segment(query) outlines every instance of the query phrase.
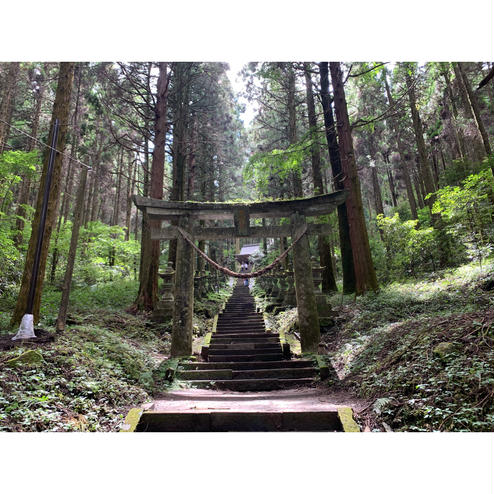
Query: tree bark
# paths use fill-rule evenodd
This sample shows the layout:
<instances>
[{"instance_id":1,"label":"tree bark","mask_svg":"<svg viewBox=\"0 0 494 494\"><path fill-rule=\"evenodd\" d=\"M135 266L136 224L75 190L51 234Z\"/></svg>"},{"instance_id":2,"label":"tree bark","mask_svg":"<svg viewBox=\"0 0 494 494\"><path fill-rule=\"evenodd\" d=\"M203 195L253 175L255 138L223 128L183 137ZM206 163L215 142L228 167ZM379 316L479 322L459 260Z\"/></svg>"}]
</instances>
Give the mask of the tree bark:
<instances>
[{"instance_id":1,"label":"tree bark","mask_svg":"<svg viewBox=\"0 0 494 494\"><path fill-rule=\"evenodd\" d=\"M15 91L16 89L16 83L19 71L20 63L18 62L11 62L9 65L9 69L6 78L5 88L0 106L0 153L4 152L6 143L10 134L10 124Z\"/></svg>"},{"instance_id":2,"label":"tree bark","mask_svg":"<svg viewBox=\"0 0 494 494\"><path fill-rule=\"evenodd\" d=\"M367 230L364 217L359 179L356 166L353 145L341 70L340 62L329 62L334 94L335 112L337 121L342 171L344 175L343 183L350 194L346 200L356 282L355 291L356 295L362 294L369 290L377 291L378 287L376 275L371 256Z\"/></svg>"},{"instance_id":3,"label":"tree bark","mask_svg":"<svg viewBox=\"0 0 494 494\"><path fill-rule=\"evenodd\" d=\"M480 160L485 154L485 147L482 141L482 137L479 132L478 123L476 120L465 83L458 63L452 63L454 73L461 100L464 113L467 119L473 121L477 129L477 136L473 138L473 151L472 155L474 160Z\"/></svg>"},{"instance_id":4,"label":"tree bark","mask_svg":"<svg viewBox=\"0 0 494 494\"><path fill-rule=\"evenodd\" d=\"M405 75L408 92L414 131L419 158L418 162L420 175L425 188L425 192L426 196L435 192L433 179L426 150L425 142L423 136L423 129L421 120L417 108L415 90L410 72L413 70L410 64L405 64ZM429 207L431 209L435 199L431 196L426 200Z\"/></svg>"},{"instance_id":5,"label":"tree bark","mask_svg":"<svg viewBox=\"0 0 494 494\"><path fill-rule=\"evenodd\" d=\"M465 87L472 112L474 116L474 120L476 124L478 130L482 138L483 143L486 156L490 156L492 154L492 150L490 145L489 138L484 125L481 115L476 95L472 89L469 81L467 77L462 63L454 63L454 65L457 69L456 73L460 76L463 83ZM494 174L494 165L491 165L491 168Z\"/></svg>"},{"instance_id":6,"label":"tree bark","mask_svg":"<svg viewBox=\"0 0 494 494\"><path fill-rule=\"evenodd\" d=\"M450 78L449 73L449 64L441 63L442 74L444 78L446 85L446 91L448 95L451 105L453 118L452 128L453 127L454 136L458 149L460 158L464 159L467 157L464 138L461 130L458 125L458 111L456 103L454 96Z\"/></svg>"},{"instance_id":7,"label":"tree bark","mask_svg":"<svg viewBox=\"0 0 494 494\"><path fill-rule=\"evenodd\" d=\"M306 96L308 115L309 131L312 139L311 152L311 158L314 192L314 196L325 193L321 170L321 154L317 131L318 126L312 87L312 81L309 70L309 64L304 64L305 72ZM324 268L322 274L322 288L323 292L336 292L337 288L333 268L331 256L329 238L322 236L318 236L318 248L320 260L320 265Z\"/></svg>"},{"instance_id":8,"label":"tree bark","mask_svg":"<svg viewBox=\"0 0 494 494\"><path fill-rule=\"evenodd\" d=\"M129 155L128 154L128 158L129 166L127 170L128 175L127 180L127 187L126 210L125 233L125 241L129 241L130 237L131 223L132 201L132 196L134 192L135 176L136 165L131 160Z\"/></svg>"},{"instance_id":9,"label":"tree bark","mask_svg":"<svg viewBox=\"0 0 494 494\"><path fill-rule=\"evenodd\" d=\"M288 77L287 107L289 120L288 123L288 138L290 145L297 143L296 124L296 103L295 99L296 95L295 80L295 74L292 63L287 63ZM303 197L303 192L301 174L301 170L297 169L292 172L293 188L294 197Z\"/></svg>"},{"instance_id":10,"label":"tree bark","mask_svg":"<svg viewBox=\"0 0 494 494\"><path fill-rule=\"evenodd\" d=\"M387 175L391 198L393 207L397 207L398 203L397 202L397 196L395 183L393 175L393 168L391 163L390 162L388 153L386 153L384 158L387 165L386 171Z\"/></svg>"},{"instance_id":11,"label":"tree bark","mask_svg":"<svg viewBox=\"0 0 494 494\"><path fill-rule=\"evenodd\" d=\"M22 181L21 188L19 195L18 206L16 212L16 233L14 237L14 244L18 250L23 240L23 232L25 224L26 212L25 204L30 204L31 177L24 176ZM26 151L32 151L35 147L38 132L41 108L45 86L41 80L40 82L40 86L35 98L35 105L33 117L31 124L31 133L32 139L29 139L26 147Z\"/></svg>"},{"instance_id":12,"label":"tree bark","mask_svg":"<svg viewBox=\"0 0 494 494\"><path fill-rule=\"evenodd\" d=\"M173 70L175 94L175 99L173 135L173 179L172 190L170 196L170 200L175 201L184 201L185 183L186 151L186 132L189 113L189 89L188 72L190 71L191 63L183 63L177 62L173 64ZM175 267L175 261L177 249L177 241L172 239L169 243L168 263Z\"/></svg>"},{"instance_id":13,"label":"tree bark","mask_svg":"<svg viewBox=\"0 0 494 494\"><path fill-rule=\"evenodd\" d=\"M48 142L50 142L55 119L59 118L60 130L56 147L58 151L55 158L44 234L41 252L39 272L35 293L33 312L35 325L39 320L40 305L50 238L57 214L60 191L60 179L62 163L62 156L60 152L63 152L67 130L69 115L70 101L74 72L74 63L70 62L60 63L60 68L56 93ZM38 235L37 226L40 221L43 193L45 187L49 156L49 152L46 152L35 214L33 221L33 230L31 234L21 285L17 302L11 321L13 327L18 325L26 309L29 290Z\"/></svg>"},{"instance_id":14,"label":"tree bark","mask_svg":"<svg viewBox=\"0 0 494 494\"><path fill-rule=\"evenodd\" d=\"M159 62L159 74L157 86L157 98L155 112L154 135L154 145L151 169L151 182L150 197L157 199L163 199L163 190L166 134L168 125L167 112L168 84L167 63ZM158 298L158 279L160 248L160 240L151 240L150 232L151 228L160 226L160 220L148 220L150 226L142 234L142 249L145 244L150 246L150 253L143 260L139 289L135 305L138 310L152 310Z\"/></svg>"},{"instance_id":15,"label":"tree bark","mask_svg":"<svg viewBox=\"0 0 494 494\"><path fill-rule=\"evenodd\" d=\"M333 112L329 90L328 62L319 62L321 90L320 91L323 110L327 143L335 190L344 190L344 186L340 155L336 132L336 128L333 116ZM353 257L349 229L347 209L346 202L337 207L339 230L339 237L342 262L343 282L343 293L351 293L355 292L355 274Z\"/></svg>"},{"instance_id":16,"label":"tree bark","mask_svg":"<svg viewBox=\"0 0 494 494\"><path fill-rule=\"evenodd\" d=\"M77 251L77 246L81 224L88 169L84 166L81 171L79 187L77 194L72 225L72 231L66 269L63 283L61 300L58 315L56 322L57 333L63 331L66 323L70 292L74 267Z\"/></svg>"}]
</instances>

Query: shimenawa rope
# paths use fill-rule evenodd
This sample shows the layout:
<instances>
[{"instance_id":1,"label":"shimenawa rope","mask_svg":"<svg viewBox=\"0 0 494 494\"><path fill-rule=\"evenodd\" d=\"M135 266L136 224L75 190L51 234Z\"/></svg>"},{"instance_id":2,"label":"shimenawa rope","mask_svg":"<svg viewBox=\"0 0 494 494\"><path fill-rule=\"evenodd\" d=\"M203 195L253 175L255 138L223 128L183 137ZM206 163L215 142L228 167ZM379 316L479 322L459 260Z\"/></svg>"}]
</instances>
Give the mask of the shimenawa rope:
<instances>
[{"instance_id":1,"label":"shimenawa rope","mask_svg":"<svg viewBox=\"0 0 494 494\"><path fill-rule=\"evenodd\" d=\"M250 273L238 273L216 263L197 247L184 230L177 226L177 230L182 236L186 242L190 244L197 253L216 269L229 276L240 278L251 278L260 276L272 269L282 260L286 257L291 250L305 234L307 230L307 225L304 225L303 229L301 232L287 249L281 254L269 265L257 271Z\"/></svg>"}]
</instances>

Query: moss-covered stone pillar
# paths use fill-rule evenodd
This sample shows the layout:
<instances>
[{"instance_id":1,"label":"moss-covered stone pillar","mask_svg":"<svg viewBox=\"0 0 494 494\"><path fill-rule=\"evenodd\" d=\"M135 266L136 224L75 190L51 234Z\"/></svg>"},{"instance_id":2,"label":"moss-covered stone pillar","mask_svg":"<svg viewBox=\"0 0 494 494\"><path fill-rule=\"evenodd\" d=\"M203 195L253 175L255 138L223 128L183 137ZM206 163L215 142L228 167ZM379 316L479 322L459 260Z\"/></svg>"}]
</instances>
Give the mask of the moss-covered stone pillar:
<instances>
[{"instance_id":1,"label":"moss-covered stone pillar","mask_svg":"<svg viewBox=\"0 0 494 494\"><path fill-rule=\"evenodd\" d=\"M305 234L295 245L293 249L293 258L295 285L299 325L301 337L301 348L303 353L308 352L317 353L320 339L320 331L316 300L314 292L314 284L313 280L308 237ZM305 216L295 212L291 217L292 225L292 242L296 239L303 229L306 224Z\"/></svg>"},{"instance_id":2,"label":"moss-covered stone pillar","mask_svg":"<svg viewBox=\"0 0 494 494\"><path fill-rule=\"evenodd\" d=\"M194 298L194 287L195 257L193 248L179 234L177 242L176 269L175 277L173 323L172 328L171 357L191 356L192 352L192 325ZM186 216L182 216L179 222L179 226L188 233L191 228L191 220Z\"/></svg>"}]
</instances>

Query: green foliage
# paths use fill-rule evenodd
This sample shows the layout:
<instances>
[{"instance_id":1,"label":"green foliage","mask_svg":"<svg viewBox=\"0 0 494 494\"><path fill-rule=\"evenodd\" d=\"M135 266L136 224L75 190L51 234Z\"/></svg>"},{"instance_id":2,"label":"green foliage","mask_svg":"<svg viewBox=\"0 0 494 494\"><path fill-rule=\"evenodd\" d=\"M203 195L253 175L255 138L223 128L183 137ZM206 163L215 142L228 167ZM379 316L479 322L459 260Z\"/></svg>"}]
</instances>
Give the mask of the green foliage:
<instances>
[{"instance_id":1,"label":"green foliage","mask_svg":"<svg viewBox=\"0 0 494 494\"><path fill-rule=\"evenodd\" d=\"M20 264L21 258L19 251L15 248L13 237L15 230L16 215L9 211L9 206L12 201L13 194L12 191L14 186L20 183L22 176L28 177L33 175L36 169L36 164L38 161L38 151L29 152L19 151L6 151L0 155L0 294L6 290L11 283L19 278L21 268ZM33 210L30 207L28 214Z\"/></svg>"},{"instance_id":2,"label":"green foliage","mask_svg":"<svg viewBox=\"0 0 494 494\"><path fill-rule=\"evenodd\" d=\"M147 325L145 320L122 311L135 297L137 284L128 280L120 280L91 287L75 289L72 295L73 302L68 316L72 323L55 342L37 349L43 360L25 366L7 367L5 363L25 350L16 349L0 353L0 430L7 431L116 431L130 405L150 400L149 394L155 387L153 372L169 350L170 335ZM49 289L43 300L44 327L58 308L59 293Z\"/></svg>"},{"instance_id":3,"label":"green foliage","mask_svg":"<svg viewBox=\"0 0 494 494\"><path fill-rule=\"evenodd\" d=\"M269 152L260 152L253 155L244 170L244 179L247 181L253 181L257 190L261 195L267 195L270 191L270 183L273 177L275 176L282 180L287 179L291 173L301 173L303 160L309 155L312 141L310 140L303 140L290 146L286 149L275 149Z\"/></svg>"},{"instance_id":4,"label":"green foliage","mask_svg":"<svg viewBox=\"0 0 494 494\"><path fill-rule=\"evenodd\" d=\"M381 281L386 282L437 270L441 262L441 246L447 257L448 265L457 266L468 259L481 261L491 255L494 242L494 229L493 225L494 211L493 181L490 169L486 169L478 173L469 175L460 185L440 188L434 195L435 200L432 211L434 215L441 215L441 228L434 228L428 207L418 211L418 220L402 219L401 212L395 212L393 216L378 215L377 222L383 240L371 237L370 242L374 262Z\"/></svg>"},{"instance_id":5,"label":"green foliage","mask_svg":"<svg viewBox=\"0 0 494 494\"><path fill-rule=\"evenodd\" d=\"M360 396L374 399L373 413L378 424L384 422L399 431L424 431L441 430L464 431L492 431L494 368L492 313L491 304L493 280L492 276L493 262L482 268L477 264L471 264L437 274L434 279L417 282L395 283L385 288L378 294L368 294L355 301L349 298L337 308L341 326L338 330L338 340L332 344L331 358L344 384L352 386ZM334 296L332 304L337 304L339 296ZM448 352L439 352L438 348L448 348Z\"/></svg>"},{"instance_id":6,"label":"green foliage","mask_svg":"<svg viewBox=\"0 0 494 494\"><path fill-rule=\"evenodd\" d=\"M12 185L20 182L23 176L32 177L36 169L36 165L39 161L39 156L38 151L25 152L25 151L16 150L14 151L6 151L0 155L0 197L4 198L6 194L10 191Z\"/></svg>"},{"instance_id":7,"label":"green foliage","mask_svg":"<svg viewBox=\"0 0 494 494\"><path fill-rule=\"evenodd\" d=\"M2 365L6 358L16 355L18 349L2 355L0 365L0 430L17 431L58 431L81 430L98 431L115 429L129 403L137 403L149 398L144 389L150 390L153 384L152 369L155 364L147 346L140 348L136 342L127 341L123 335L94 326L73 327L53 345L40 351L44 360L33 368L21 368L11 369Z\"/></svg>"},{"instance_id":8,"label":"green foliage","mask_svg":"<svg viewBox=\"0 0 494 494\"><path fill-rule=\"evenodd\" d=\"M479 173L470 175L463 181L461 186L446 186L437 191L433 208L433 213L441 214L447 229L449 233L468 247L471 258L483 259L492 253L494 241L494 228L493 224L494 212L494 198L493 191L494 183L491 170L487 169Z\"/></svg>"},{"instance_id":9,"label":"green foliage","mask_svg":"<svg viewBox=\"0 0 494 494\"><path fill-rule=\"evenodd\" d=\"M140 249L140 243L132 239L125 241L125 228L118 226L109 226L99 221L89 222L86 228L81 227L76 262L74 268L73 282L77 286L90 285L116 279L129 277L135 269ZM56 279L59 285L63 279L70 243L72 228L72 223L68 220L61 229L56 243L51 241L50 250L51 254L56 246L59 255L56 274Z\"/></svg>"},{"instance_id":10,"label":"green foliage","mask_svg":"<svg viewBox=\"0 0 494 494\"><path fill-rule=\"evenodd\" d=\"M438 261L437 256L438 247L433 227L417 229L418 220L401 221L398 212L392 217L386 217L379 214L377 218L378 227L382 230L384 248L384 252L376 252L378 261L378 272L384 281L388 281L425 270L433 270Z\"/></svg>"}]
</instances>

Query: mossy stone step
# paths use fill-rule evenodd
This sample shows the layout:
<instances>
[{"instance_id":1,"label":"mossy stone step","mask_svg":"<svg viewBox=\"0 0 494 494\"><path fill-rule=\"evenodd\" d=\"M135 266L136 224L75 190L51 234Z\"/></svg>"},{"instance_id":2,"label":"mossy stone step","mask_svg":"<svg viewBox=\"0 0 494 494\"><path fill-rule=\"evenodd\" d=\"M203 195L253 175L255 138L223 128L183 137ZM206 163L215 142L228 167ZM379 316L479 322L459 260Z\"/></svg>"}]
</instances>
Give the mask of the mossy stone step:
<instances>
[{"instance_id":1,"label":"mossy stone step","mask_svg":"<svg viewBox=\"0 0 494 494\"><path fill-rule=\"evenodd\" d=\"M213 362L242 362L265 361L276 361L283 360L283 355L281 351L280 352L265 354L256 354L252 353L244 355L208 355L208 361Z\"/></svg>"},{"instance_id":2,"label":"mossy stone step","mask_svg":"<svg viewBox=\"0 0 494 494\"><path fill-rule=\"evenodd\" d=\"M225 332L217 332L213 333L212 338L224 339L228 338L237 339L243 338L242 339L248 338L259 339L275 338L279 338L279 334L275 333L269 333L265 331L253 332L244 332L246 331L238 332L229 332L223 331Z\"/></svg>"},{"instance_id":3,"label":"mossy stone step","mask_svg":"<svg viewBox=\"0 0 494 494\"><path fill-rule=\"evenodd\" d=\"M173 412L145 411L141 416L135 432L263 432L286 431L315 432L327 431L342 432L343 428L337 411L276 412L268 412L250 411L246 412L212 411L198 411L185 413Z\"/></svg>"},{"instance_id":4,"label":"mossy stone step","mask_svg":"<svg viewBox=\"0 0 494 494\"><path fill-rule=\"evenodd\" d=\"M266 332L264 328L217 328L215 334L221 335L226 334L233 334L241 336L247 334L251 333L266 334Z\"/></svg>"},{"instance_id":5,"label":"mossy stone step","mask_svg":"<svg viewBox=\"0 0 494 494\"><path fill-rule=\"evenodd\" d=\"M216 350L229 350L227 349L236 350L246 350L269 349L276 349L280 348L280 342L266 343L232 343L226 344L214 342L210 344L209 349L210 352Z\"/></svg>"},{"instance_id":6,"label":"mossy stone step","mask_svg":"<svg viewBox=\"0 0 494 494\"><path fill-rule=\"evenodd\" d=\"M181 369L188 370L219 369L246 370L257 369L267 369L290 368L304 368L311 367L314 363L310 360L301 359L293 360L280 360L274 361L259 361L235 362L231 361L227 362L199 362L181 363L180 365Z\"/></svg>"},{"instance_id":7,"label":"mossy stone step","mask_svg":"<svg viewBox=\"0 0 494 494\"><path fill-rule=\"evenodd\" d=\"M279 344L280 340L278 336L277 337L255 338L223 338L219 336L212 336L210 344L246 344L263 342L264 343L274 343Z\"/></svg>"},{"instance_id":8,"label":"mossy stone step","mask_svg":"<svg viewBox=\"0 0 494 494\"><path fill-rule=\"evenodd\" d=\"M315 377L316 371L313 367L305 368L260 369L233 370L229 369L189 370L177 371L177 378L186 381L212 381L223 380L270 379L291 379L310 378Z\"/></svg>"},{"instance_id":9,"label":"mossy stone step","mask_svg":"<svg viewBox=\"0 0 494 494\"><path fill-rule=\"evenodd\" d=\"M226 389L234 391L265 391L279 389L283 389L294 386L304 386L312 384L315 381L311 378L280 379L272 378L265 378L263 379L242 379L220 380L213 381L189 380L187 381L191 386L202 389L207 388Z\"/></svg>"},{"instance_id":10,"label":"mossy stone step","mask_svg":"<svg viewBox=\"0 0 494 494\"><path fill-rule=\"evenodd\" d=\"M242 320L236 321L228 321L218 320L217 325L217 327L242 327L240 328L249 327L260 327L264 328L265 324L263 320L255 321Z\"/></svg>"},{"instance_id":11,"label":"mossy stone step","mask_svg":"<svg viewBox=\"0 0 494 494\"><path fill-rule=\"evenodd\" d=\"M281 354L281 347L282 346L278 345L273 348L272 347L264 348L238 349L234 347L228 347L224 349L214 349L210 347L208 356L221 355L257 355L275 353L279 350Z\"/></svg>"}]
</instances>

